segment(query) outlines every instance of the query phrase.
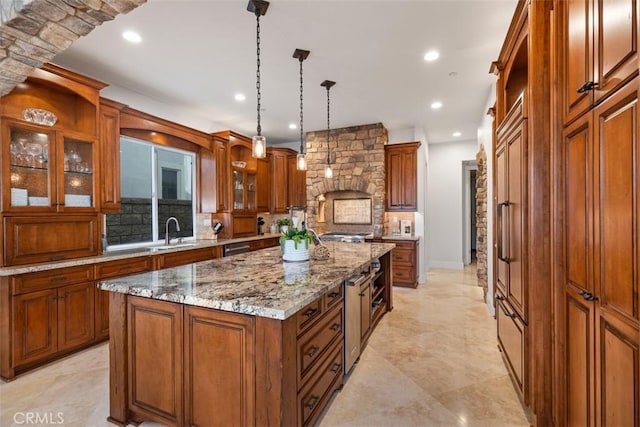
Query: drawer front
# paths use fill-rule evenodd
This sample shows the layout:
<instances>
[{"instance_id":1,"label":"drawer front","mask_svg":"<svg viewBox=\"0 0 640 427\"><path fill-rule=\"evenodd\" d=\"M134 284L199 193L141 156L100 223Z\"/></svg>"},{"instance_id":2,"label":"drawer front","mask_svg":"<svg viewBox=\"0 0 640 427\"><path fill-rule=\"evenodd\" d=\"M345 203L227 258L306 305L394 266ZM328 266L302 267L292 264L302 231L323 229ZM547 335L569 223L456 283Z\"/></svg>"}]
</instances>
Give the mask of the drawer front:
<instances>
[{"instance_id":1,"label":"drawer front","mask_svg":"<svg viewBox=\"0 0 640 427\"><path fill-rule=\"evenodd\" d=\"M325 295L326 310L328 311L336 305L342 302L344 294L344 284L341 284L328 291Z\"/></svg>"},{"instance_id":2,"label":"drawer front","mask_svg":"<svg viewBox=\"0 0 640 427\"><path fill-rule=\"evenodd\" d=\"M344 336L343 329L343 311L341 306L336 306L332 311L328 312L323 319L300 338L297 344L298 374L298 387L301 387L305 380L313 373L313 368L318 366L318 361L321 360L326 353L327 348L336 340L342 341Z\"/></svg>"},{"instance_id":3,"label":"drawer front","mask_svg":"<svg viewBox=\"0 0 640 427\"><path fill-rule=\"evenodd\" d=\"M393 251L399 250L403 250L414 251L415 247L415 242L411 241L407 241L395 240L397 241L392 241L396 246L395 250Z\"/></svg>"},{"instance_id":4,"label":"drawer front","mask_svg":"<svg viewBox=\"0 0 640 427\"><path fill-rule=\"evenodd\" d=\"M157 269L168 268L188 264L196 262L209 260L214 258L212 248L202 248L200 249L174 252L160 255L157 259Z\"/></svg>"},{"instance_id":5,"label":"drawer front","mask_svg":"<svg viewBox=\"0 0 640 427\"><path fill-rule=\"evenodd\" d=\"M96 265L96 278L97 280L122 276L149 271L151 270L151 257L141 257L139 258L125 259L97 264Z\"/></svg>"},{"instance_id":6,"label":"drawer front","mask_svg":"<svg viewBox=\"0 0 640 427\"><path fill-rule=\"evenodd\" d=\"M416 281L415 272L414 267L408 266L394 266L393 273L393 281L403 283L412 283Z\"/></svg>"},{"instance_id":7,"label":"drawer front","mask_svg":"<svg viewBox=\"0 0 640 427\"><path fill-rule=\"evenodd\" d=\"M392 252L392 259L393 263L403 263L411 265L414 265L415 261L415 253L414 251L399 249L395 248Z\"/></svg>"},{"instance_id":8,"label":"drawer front","mask_svg":"<svg viewBox=\"0 0 640 427\"><path fill-rule=\"evenodd\" d=\"M93 270L92 266L80 266L76 267L70 267L62 269L58 269L20 275L13 278L13 290L14 294L19 294L32 291L59 287L93 280Z\"/></svg>"},{"instance_id":9,"label":"drawer front","mask_svg":"<svg viewBox=\"0 0 640 427\"><path fill-rule=\"evenodd\" d=\"M298 395L298 409L299 417L302 421L302 425L306 425L319 414L321 413L328 400L333 389L336 381L341 381L343 374L343 346L341 342L332 352L313 377L305 385Z\"/></svg>"},{"instance_id":10,"label":"drawer front","mask_svg":"<svg viewBox=\"0 0 640 427\"><path fill-rule=\"evenodd\" d=\"M526 381L525 374L526 371L525 366L525 339L526 327L515 313L508 303L501 299L497 299L497 311L496 315L497 321L497 332L499 345L502 351L508 367L518 387L520 395L524 393Z\"/></svg>"},{"instance_id":11,"label":"drawer front","mask_svg":"<svg viewBox=\"0 0 640 427\"><path fill-rule=\"evenodd\" d=\"M312 324L319 318L320 318L323 311L323 298L319 298L313 302L309 304L299 311L296 314L297 331L298 335L306 329Z\"/></svg>"}]
</instances>

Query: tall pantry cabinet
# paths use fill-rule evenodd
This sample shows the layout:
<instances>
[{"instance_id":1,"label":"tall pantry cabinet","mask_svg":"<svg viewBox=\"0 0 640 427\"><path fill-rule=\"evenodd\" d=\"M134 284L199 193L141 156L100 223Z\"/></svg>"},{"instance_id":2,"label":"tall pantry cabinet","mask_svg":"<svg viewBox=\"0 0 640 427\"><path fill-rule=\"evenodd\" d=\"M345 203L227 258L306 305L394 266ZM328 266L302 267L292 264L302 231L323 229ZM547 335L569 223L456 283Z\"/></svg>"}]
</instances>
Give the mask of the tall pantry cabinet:
<instances>
[{"instance_id":1,"label":"tall pantry cabinet","mask_svg":"<svg viewBox=\"0 0 640 427\"><path fill-rule=\"evenodd\" d=\"M497 75L495 116L494 174L493 178L494 192L494 240L493 244L494 282L498 347L519 397L530 414L532 423L539 425L551 425L552 388L547 374L552 371L551 322L550 220L550 164L549 160L551 127L549 122L550 90L548 71L551 60L549 49L550 10L553 3L547 1L523 0L518 2L515 12L498 59L492 64L491 71Z\"/></svg>"},{"instance_id":2,"label":"tall pantry cabinet","mask_svg":"<svg viewBox=\"0 0 640 427\"><path fill-rule=\"evenodd\" d=\"M635 0L555 1L557 42L556 51L558 91L557 98L558 136L555 140L555 230L554 285L556 301L556 403L557 425L585 425L640 426L640 298L638 262L640 258L640 219L638 201L640 146L638 139L640 127L638 62L639 2Z\"/></svg>"}]
</instances>

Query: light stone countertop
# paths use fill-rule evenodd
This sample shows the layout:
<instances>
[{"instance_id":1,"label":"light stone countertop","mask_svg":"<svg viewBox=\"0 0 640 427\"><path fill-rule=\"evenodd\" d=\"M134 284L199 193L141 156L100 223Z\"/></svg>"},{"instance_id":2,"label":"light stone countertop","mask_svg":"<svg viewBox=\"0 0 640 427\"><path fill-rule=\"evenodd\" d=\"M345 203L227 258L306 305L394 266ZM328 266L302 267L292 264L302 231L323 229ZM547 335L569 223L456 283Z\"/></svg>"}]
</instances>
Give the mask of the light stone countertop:
<instances>
[{"instance_id":1,"label":"light stone countertop","mask_svg":"<svg viewBox=\"0 0 640 427\"><path fill-rule=\"evenodd\" d=\"M272 248L166 269L98 282L98 289L197 306L282 320L286 319L352 275L368 267L371 261L392 250L396 245L388 243L366 243L362 244L331 242L323 243L330 250L330 259L322 261L310 260L306 262L283 262L280 247Z\"/></svg>"},{"instance_id":2,"label":"light stone countertop","mask_svg":"<svg viewBox=\"0 0 640 427\"><path fill-rule=\"evenodd\" d=\"M0 277L29 273L76 266L93 264L143 256L153 256L161 254L219 246L232 243L246 242L276 237L280 237L280 234L265 233L265 235L238 238L185 241L184 244L189 244L188 246L182 245L176 245L169 249L158 250L151 246L108 251L103 254L96 256L70 259L58 261L7 267L0 267Z\"/></svg>"}]
</instances>

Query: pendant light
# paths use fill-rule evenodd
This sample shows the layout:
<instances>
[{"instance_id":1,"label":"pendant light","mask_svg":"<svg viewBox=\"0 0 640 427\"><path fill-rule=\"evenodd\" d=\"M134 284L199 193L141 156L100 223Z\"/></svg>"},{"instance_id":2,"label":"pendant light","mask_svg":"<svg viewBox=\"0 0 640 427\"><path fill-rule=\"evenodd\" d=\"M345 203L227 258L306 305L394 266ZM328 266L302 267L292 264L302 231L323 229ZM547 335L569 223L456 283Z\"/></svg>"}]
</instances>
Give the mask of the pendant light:
<instances>
[{"instance_id":1,"label":"pendant light","mask_svg":"<svg viewBox=\"0 0 640 427\"><path fill-rule=\"evenodd\" d=\"M330 90L336 83L332 81L326 80L321 83L321 86L325 87L327 91L327 156L324 174L325 178L333 178L333 171L331 166L330 147L329 143L330 139Z\"/></svg>"},{"instance_id":2,"label":"pendant light","mask_svg":"<svg viewBox=\"0 0 640 427\"><path fill-rule=\"evenodd\" d=\"M297 49L294 51L293 58L299 59L300 77L300 150L297 156L296 166L298 170L307 170L307 164L304 149L304 142L303 119L303 67L302 63L308 56L310 52L307 50Z\"/></svg>"},{"instance_id":3,"label":"pendant light","mask_svg":"<svg viewBox=\"0 0 640 427\"><path fill-rule=\"evenodd\" d=\"M266 138L261 133L261 117L260 110L261 106L260 65L260 16L265 15L269 5L269 1L259 0L250 0L247 7L247 10L256 15L256 35L257 57L256 78L257 100L257 135L252 137L252 156L256 158L266 158Z\"/></svg>"}]
</instances>

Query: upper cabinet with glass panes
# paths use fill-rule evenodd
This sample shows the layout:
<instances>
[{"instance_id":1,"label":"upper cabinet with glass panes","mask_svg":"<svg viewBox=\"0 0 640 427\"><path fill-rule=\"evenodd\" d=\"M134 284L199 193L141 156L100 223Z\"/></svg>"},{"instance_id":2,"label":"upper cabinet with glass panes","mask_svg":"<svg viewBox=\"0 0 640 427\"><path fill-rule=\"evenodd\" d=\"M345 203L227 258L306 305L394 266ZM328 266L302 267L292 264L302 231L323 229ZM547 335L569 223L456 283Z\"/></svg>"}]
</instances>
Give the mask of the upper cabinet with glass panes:
<instances>
[{"instance_id":1,"label":"upper cabinet with glass panes","mask_svg":"<svg viewBox=\"0 0 640 427\"><path fill-rule=\"evenodd\" d=\"M3 170L2 195L2 212L96 212L99 207L96 198L98 178L96 173L97 159L99 90L106 85L97 81L80 76L56 66L46 65L41 69L35 70L28 80L0 99L0 130L2 138L2 166Z\"/></svg>"}]
</instances>

